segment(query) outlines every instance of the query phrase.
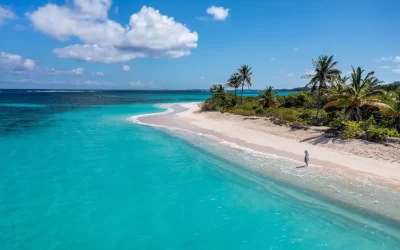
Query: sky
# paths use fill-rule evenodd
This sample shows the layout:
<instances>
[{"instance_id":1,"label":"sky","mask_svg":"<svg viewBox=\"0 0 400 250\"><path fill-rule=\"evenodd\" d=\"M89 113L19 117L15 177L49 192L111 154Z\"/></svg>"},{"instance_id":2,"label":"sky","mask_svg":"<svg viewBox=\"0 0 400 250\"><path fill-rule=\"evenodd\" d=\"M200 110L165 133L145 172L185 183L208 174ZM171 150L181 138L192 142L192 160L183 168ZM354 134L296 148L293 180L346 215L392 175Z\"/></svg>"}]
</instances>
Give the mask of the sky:
<instances>
[{"instance_id":1,"label":"sky","mask_svg":"<svg viewBox=\"0 0 400 250\"><path fill-rule=\"evenodd\" d=\"M375 71L376 76L387 83L400 80L400 37L399 20L400 1L396 0L283 0L277 1L250 0L246 1L210 0L197 1L177 0L173 1L159 0L35 0L27 1L0 0L0 88L89 89L207 89L213 84L224 84L232 73L245 64L253 68L253 89L261 89L268 85L277 88L303 87L308 81L300 76L313 71L312 60L321 55L334 55L343 74L349 74L352 66L360 66L367 71Z\"/></svg>"}]
</instances>

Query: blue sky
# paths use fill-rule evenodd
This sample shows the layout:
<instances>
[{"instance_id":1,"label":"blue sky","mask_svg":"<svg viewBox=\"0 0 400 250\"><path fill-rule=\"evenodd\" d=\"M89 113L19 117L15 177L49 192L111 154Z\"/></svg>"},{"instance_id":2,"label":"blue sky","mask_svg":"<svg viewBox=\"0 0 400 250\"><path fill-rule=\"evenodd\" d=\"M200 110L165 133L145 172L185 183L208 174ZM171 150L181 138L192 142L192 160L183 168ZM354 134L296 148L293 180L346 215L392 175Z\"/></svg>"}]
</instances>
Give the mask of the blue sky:
<instances>
[{"instance_id":1,"label":"blue sky","mask_svg":"<svg viewBox=\"0 0 400 250\"><path fill-rule=\"evenodd\" d=\"M349 72L352 65L375 71L378 78L388 83L400 80L400 39L398 11L400 7L400 1L391 0L347 1L342 0L330 1L320 0L244 1L193 1L137 0L133 1L113 0L41 0L21 1L3 0L0 4L0 88L53 88L116 89L183 89L206 88L213 84L224 83L239 66L247 63L253 70L255 90L270 85L280 88L303 87L307 81L300 76L312 70L311 60L322 54L334 55L343 73Z\"/></svg>"}]
</instances>

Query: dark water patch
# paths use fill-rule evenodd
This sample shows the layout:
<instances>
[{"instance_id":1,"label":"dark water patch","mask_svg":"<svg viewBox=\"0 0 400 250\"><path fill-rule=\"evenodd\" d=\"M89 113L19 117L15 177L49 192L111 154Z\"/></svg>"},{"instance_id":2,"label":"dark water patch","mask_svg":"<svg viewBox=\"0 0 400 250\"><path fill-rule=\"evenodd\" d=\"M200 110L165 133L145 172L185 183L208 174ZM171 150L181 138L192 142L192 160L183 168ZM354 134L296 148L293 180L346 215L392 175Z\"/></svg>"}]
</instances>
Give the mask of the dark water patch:
<instances>
[{"instance_id":1,"label":"dark water patch","mask_svg":"<svg viewBox=\"0 0 400 250\"><path fill-rule=\"evenodd\" d=\"M53 114L72 111L79 109L85 109L92 108L96 106L113 105L125 105L134 104L157 103L185 102L196 101L202 101L209 97L209 94L201 91L118 91L70 90L0 90L0 137L12 133L25 132L31 128L37 128L44 127L40 124L51 118ZM46 126L51 126L52 122L48 121Z\"/></svg>"}]
</instances>

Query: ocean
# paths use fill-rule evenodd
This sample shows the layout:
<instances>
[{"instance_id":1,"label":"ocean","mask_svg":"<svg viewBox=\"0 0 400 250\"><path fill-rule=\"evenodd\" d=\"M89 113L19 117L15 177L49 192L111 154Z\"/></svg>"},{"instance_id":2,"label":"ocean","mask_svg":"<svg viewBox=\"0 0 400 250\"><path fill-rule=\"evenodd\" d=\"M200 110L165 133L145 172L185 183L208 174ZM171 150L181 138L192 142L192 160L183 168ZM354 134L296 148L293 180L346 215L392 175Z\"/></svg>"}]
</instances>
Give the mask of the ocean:
<instances>
[{"instance_id":1,"label":"ocean","mask_svg":"<svg viewBox=\"0 0 400 250\"><path fill-rule=\"evenodd\" d=\"M21 249L172 249L363 249L400 249L400 227L382 219L333 202L306 190L301 190L289 183L261 175L245 166L253 163L251 155L242 153L240 149L223 146L192 134L136 124L129 119L133 116L164 111L158 106L163 103L194 102L205 100L209 96L206 92L190 91L53 91L31 90L0 90L0 250ZM272 154L264 164L289 164L290 160L274 158Z\"/></svg>"}]
</instances>

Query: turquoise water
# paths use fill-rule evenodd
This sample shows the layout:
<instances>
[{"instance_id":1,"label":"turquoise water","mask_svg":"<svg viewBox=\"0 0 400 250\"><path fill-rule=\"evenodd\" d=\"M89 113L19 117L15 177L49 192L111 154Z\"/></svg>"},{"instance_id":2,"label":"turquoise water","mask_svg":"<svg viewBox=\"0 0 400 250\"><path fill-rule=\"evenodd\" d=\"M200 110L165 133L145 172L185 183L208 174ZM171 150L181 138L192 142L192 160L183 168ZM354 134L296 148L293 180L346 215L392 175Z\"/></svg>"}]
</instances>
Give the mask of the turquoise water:
<instances>
[{"instance_id":1,"label":"turquoise water","mask_svg":"<svg viewBox=\"0 0 400 250\"><path fill-rule=\"evenodd\" d=\"M0 249L202 249L400 249L400 240L378 228L371 227L369 223L360 223L289 194L291 187L262 177L207 150L166 131L132 123L126 119L134 115L161 111L154 103L199 100L206 97L190 94L174 93L170 94L120 93L102 94L101 99L98 93L86 94L84 103L71 107L71 101L78 97L70 93L68 97L48 95L25 98L28 103L26 107L15 105L0 108L0 114L17 112L18 117L4 121L0 136L0 149L2 153L0 169ZM22 126L16 127L13 122L33 119L37 119ZM7 103L17 103L18 96L8 97ZM319 198L305 192L311 200Z\"/></svg>"}]
</instances>

